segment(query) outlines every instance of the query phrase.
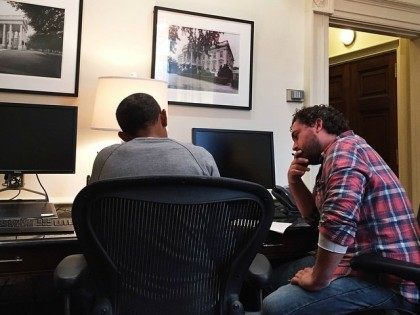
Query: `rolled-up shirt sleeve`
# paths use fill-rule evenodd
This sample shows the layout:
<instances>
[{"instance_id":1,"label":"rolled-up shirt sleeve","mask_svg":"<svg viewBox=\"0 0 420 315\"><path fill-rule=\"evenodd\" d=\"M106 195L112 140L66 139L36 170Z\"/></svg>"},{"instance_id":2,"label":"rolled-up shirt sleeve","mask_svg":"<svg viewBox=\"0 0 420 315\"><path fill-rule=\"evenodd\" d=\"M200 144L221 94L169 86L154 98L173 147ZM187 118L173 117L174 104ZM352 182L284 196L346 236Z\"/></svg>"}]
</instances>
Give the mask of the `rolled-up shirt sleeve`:
<instances>
[{"instance_id":1,"label":"rolled-up shirt sleeve","mask_svg":"<svg viewBox=\"0 0 420 315\"><path fill-rule=\"evenodd\" d=\"M351 146L346 146L345 143L341 146L337 146L332 154L326 159L324 170L326 171L324 192L321 215L319 225L319 231L326 239L335 244L346 247L351 245L354 241L357 229L357 223L359 220L361 204L364 193L366 181L366 173L369 169L359 160L357 152L357 147Z\"/></svg>"}]
</instances>

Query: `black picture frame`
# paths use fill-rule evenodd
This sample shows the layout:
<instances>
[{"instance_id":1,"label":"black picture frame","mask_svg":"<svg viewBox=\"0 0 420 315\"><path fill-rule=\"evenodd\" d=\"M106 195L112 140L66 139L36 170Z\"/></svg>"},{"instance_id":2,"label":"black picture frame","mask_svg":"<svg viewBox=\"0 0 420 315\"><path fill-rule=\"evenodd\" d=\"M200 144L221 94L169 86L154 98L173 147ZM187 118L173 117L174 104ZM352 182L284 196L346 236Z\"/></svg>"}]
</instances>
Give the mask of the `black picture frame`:
<instances>
[{"instance_id":1,"label":"black picture frame","mask_svg":"<svg viewBox=\"0 0 420 315\"><path fill-rule=\"evenodd\" d=\"M245 20L156 6L154 6L154 15L152 65L152 78L168 82L168 103L174 105L201 106L205 107L252 110L252 78L254 22Z\"/></svg>"},{"instance_id":2,"label":"black picture frame","mask_svg":"<svg viewBox=\"0 0 420 315\"><path fill-rule=\"evenodd\" d=\"M0 78L0 92L40 94L70 96L78 96L78 90L82 18L83 0L41 0L17 1L0 1L0 48L4 48L0 53ZM37 16L44 17L37 20Z\"/></svg>"}]
</instances>

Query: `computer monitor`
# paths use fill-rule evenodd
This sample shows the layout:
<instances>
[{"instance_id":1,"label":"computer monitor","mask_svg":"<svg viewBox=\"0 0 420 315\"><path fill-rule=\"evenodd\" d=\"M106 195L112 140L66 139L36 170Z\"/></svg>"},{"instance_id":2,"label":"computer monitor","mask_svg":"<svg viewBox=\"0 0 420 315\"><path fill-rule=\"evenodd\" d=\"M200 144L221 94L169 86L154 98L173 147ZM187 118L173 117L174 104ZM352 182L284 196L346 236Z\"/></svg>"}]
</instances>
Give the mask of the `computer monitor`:
<instances>
[{"instance_id":1,"label":"computer monitor","mask_svg":"<svg viewBox=\"0 0 420 315\"><path fill-rule=\"evenodd\" d=\"M192 128L192 140L193 144L203 147L213 155L220 172L221 176L249 181L257 183L269 189L275 187L275 171L273 137L273 132L264 131L232 130L222 129Z\"/></svg>"},{"instance_id":2,"label":"computer monitor","mask_svg":"<svg viewBox=\"0 0 420 315\"><path fill-rule=\"evenodd\" d=\"M20 187L19 178L23 179L22 174L56 174L75 173L77 122L77 107L71 106L23 104L1 102L0 107L0 145L1 149L0 160L0 173L5 174L5 181L3 185L7 187L1 190L14 189L34 191ZM9 204L14 209L19 208L15 200L0 204L0 211Z\"/></svg>"}]
</instances>

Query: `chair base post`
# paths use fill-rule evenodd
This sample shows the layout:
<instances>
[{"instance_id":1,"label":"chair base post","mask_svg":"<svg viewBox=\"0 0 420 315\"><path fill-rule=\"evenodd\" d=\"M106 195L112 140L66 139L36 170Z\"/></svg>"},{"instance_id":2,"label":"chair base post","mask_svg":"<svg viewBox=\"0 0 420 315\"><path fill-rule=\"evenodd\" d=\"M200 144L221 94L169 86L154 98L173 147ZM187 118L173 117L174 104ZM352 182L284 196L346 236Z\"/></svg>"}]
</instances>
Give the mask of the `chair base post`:
<instances>
[{"instance_id":1,"label":"chair base post","mask_svg":"<svg viewBox=\"0 0 420 315\"><path fill-rule=\"evenodd\" d=\"M70 309L70 294L65 294L64 297L64 313L65 315L69 315L71 314Z\"/></svg>"}]
</instances>

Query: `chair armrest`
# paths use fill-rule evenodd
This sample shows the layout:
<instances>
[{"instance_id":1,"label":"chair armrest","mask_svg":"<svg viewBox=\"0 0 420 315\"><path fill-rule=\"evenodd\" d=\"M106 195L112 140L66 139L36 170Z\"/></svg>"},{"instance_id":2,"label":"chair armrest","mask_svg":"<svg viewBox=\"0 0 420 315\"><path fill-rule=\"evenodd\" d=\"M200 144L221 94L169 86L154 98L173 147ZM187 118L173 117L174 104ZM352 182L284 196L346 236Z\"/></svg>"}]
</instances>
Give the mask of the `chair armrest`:
<instances>
[{"instance_id":1,"label":"chair armrest","mask_svg":"<svg viewBox=\"0 0 420 315\"><path fill-rule=\"evenodd\" d=\"M87 269L87 264L85 258L81 253L76 255L71 255L66 257L59 263L54 272L54 281L56 288L62 291L70 291L77 287L80 283L86 273Z\"/></svg>"},{"instance_id":2,"label":"chair armrest","mask_svg":"<svg viewBox=\"0 0 420 315\"><path fill-rule=\"evenodd\" d=\"M271 265L269 261L265 256L261 254L257 254L249 268L247 276L247 280L257 288L264 288L270 286L270 280L272 273L272 269Z\"/></svg>"},{"instance_id":3,"label":"chair armrest","mask_svg":"<svg viewBox=\"0 0 420 315\"><path fill-rule=\"evenodd\" d=\"M381 256L381 255L373 253L364 254L354 257L351 261L351 267L356 270L360 269L366 271L377 273L385 273L394 275L407 280L415 282L418 286L420 282L420 265L390 258Z\"/></svg>"}]
</instances>

